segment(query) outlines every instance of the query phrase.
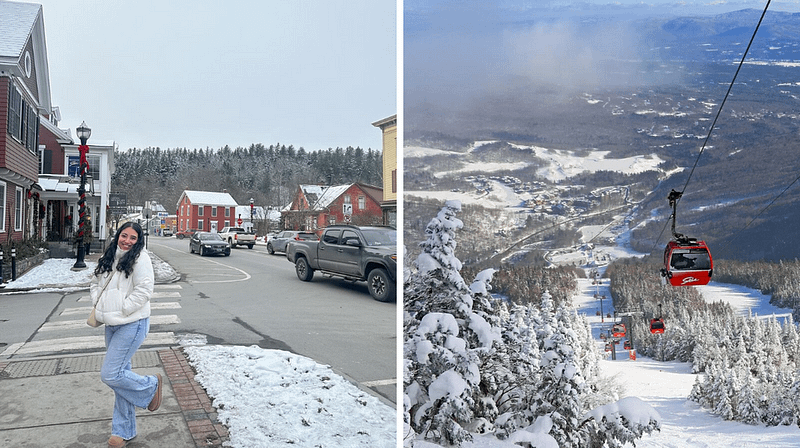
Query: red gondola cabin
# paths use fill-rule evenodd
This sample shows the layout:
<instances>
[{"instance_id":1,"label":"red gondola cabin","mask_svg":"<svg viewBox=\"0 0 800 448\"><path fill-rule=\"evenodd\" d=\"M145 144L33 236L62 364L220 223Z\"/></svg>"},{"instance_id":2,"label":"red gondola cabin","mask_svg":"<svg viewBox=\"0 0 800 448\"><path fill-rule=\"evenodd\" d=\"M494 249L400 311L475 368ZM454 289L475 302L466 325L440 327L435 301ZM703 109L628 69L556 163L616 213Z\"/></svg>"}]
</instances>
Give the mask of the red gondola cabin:
<instances>
[{"instance_id":1,"label":"red gondola cabin","mask_svg":"<svg viewBox=\"0 0 800 448\"><path fill-rule=\"evenodd\" d=\"M626 328L624 324L620 323L619 323L612 325L612 336L616 338L626 337L625 336L626 332Z\"/></svg>"},{"instance_id":2,"label":"red gondola cabin","mask_svg":"<svg viewBox=\"0 0 800 448\"><path fill-rule=\"evenodd\" d=\"M650 332L653 334L660 334L664 333L665 329L664 322L663 318L654 318L650 320Z\"/></svg>"},{"instance_id":3,"label":"red gondola cabin","mask_svg":"<svg viewBox=\"0 0 800 448\"><path fill-rule=\"evenodd\" d=\"M713 271L713 261L709 250L704 242L691 239L686 239L678 241L670 241L665 249L664 258L665 267L662 272L673 286L695 286L709 284Z\"/></svg>"}]
</instances>

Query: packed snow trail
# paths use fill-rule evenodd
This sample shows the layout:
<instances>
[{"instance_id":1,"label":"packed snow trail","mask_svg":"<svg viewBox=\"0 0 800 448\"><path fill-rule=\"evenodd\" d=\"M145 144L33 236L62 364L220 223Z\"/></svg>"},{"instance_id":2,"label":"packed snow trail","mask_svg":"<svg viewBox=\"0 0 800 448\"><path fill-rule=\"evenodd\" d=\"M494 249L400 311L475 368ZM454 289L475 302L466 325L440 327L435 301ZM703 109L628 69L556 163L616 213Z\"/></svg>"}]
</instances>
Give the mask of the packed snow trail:
<instances>
[{"instance_id":1,"label":"packed snow trail","mask_svg":"<svg viewBox=\"0 0 800 448\"><path fill-rule=\"evenodd\" d=\"M616 362L609 359L600 362L601 375L615 377L624 386L624 396L636 396L653 406L662 418L661 432L645 436L636 444L637 448L720 448L725 447L748 448L800 448L800 428L796 425L788 426L768 427L762 424L753 426L724 420L698 404L687 399L697 375L691 373L691 363L663 362L640 356L634 362L629 359L628 352L618 349ZM770 297L755 290L739 286L712 282L709 286L697 287L707 301L726 301L741 314L746 315L751 311L759 316L782 315L788 311L768 304ZM580 313L586 314L596 336L609 328L611 319L605 318L604 324L596 313L600 307L600 302L594 298L595 294L605 295L607 299L603 302L604 313L613 313L607 279L603 279L600 285L592 285L591 279L579 279L581 293L573 300Z\"/></svg>"}]
</instances>

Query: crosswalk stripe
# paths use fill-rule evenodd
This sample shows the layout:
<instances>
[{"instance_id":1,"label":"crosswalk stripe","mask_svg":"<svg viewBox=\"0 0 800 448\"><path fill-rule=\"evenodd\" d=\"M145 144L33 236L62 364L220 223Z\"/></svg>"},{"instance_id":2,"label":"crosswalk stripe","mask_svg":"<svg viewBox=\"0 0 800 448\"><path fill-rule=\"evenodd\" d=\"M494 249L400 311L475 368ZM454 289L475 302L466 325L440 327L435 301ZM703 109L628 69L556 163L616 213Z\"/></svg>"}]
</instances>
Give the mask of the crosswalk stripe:
<instances>
[{"instance_id":1,"label":"crosswalk stripe","mask_svg":"<svg viewBox=\"0 0 800 448\"><path fill-rule=\"evenodd\" d=\"M80 350L105 349L104 332L90 336L82 336L45 339L11 344L0 353L0 358L46 352L66 352ZM67 318L80 316L80 319L61 320L45 322L36 333L44 336L55 331L83 331L92 330L87 325L85 320L92 308L90 295L86 294L79 297L77 301L83 305L64 309L59 315ZM178 341L173 332L151 332L145 340L143 346L177 345ZM182 286L178 284L162 284L154 286L154 290L151 299L180 298ZM163 325L180 324L180 320L177 314L150 314L150 325ZM149 302L151 310L156 311L182 309L181 304L176 301L154 301Z\"/></svg>"},{"instance_id":2,"label":"crosswalk stripe","mask_svg":"<svg viewBox=\"0 0 800 448\"><path fill-rule=\"evenodd\" d=\"M181 292L162 292L156 291L152 294L151 299L166 298L181 297ZM86 302L91 301L91 296L87 295L79 297L78 302Z\"/></svg>"},{"instance_id":3,"label":"crosswalk stripe","mask_svg":"<svg viewBox=\"0 0 800 448\"><path fill-rule=\"evenodd\" d=\"M54 352L71 350L101 349L105 348L105 335L96 335L94 336L71 337L65 338L53 339L16 344L9 346L0 356L22 355L43 352ZM158 332L148 334L142 346L165 345L173 345L177 344L175 336L172 332ZM12 353L11 349L15 349Z\"/></svg>"},{"instance_id":4,"label":"crosswalk stripe","mask_svg":"<svg viewBox=\"0 0 800 448\"><path fill-rule=\"evenodd\" d=\"M180 302L151 302L150 306L152 310L177 309L181 308ZM59 314L62 316L77 315L84 314L88 315L92 308L91 306L87 306L83 307L75 307L66 309Z\"/></svg>"},{"instance_id":5,"label":"crosswalk stripe","mask_svg":"<svg viewBox=\"0 0 800 448\"><path fill-rule=\"evenodd\" d=\"M361 384L368 387L371 387L387 385L397 384L397 379L387 379L385 380L378 380L362 382Z\"/></svg>"},{"instance_id":6,"label":"crosswalk stripe","mask_svg":"<svg viewBox=\"0 0 800 448\"><path fill-rule=\"evenodd\" d=\"M162 292L156 291L152 294L151 299L164 298L181 297L181 293L179 292Z\"/></svg>"},{"instance_id":7,"label":"crosswalk stripe","mask_svg":"<svg viewBox=\"0 0 800 448\"><path fill-rule=\"evenodd\" d=\"M39 331L67 330L74 329L86 329L87 326L85 318L80 320L54 321L43 324ZM181 323L177 315L150 315L150 325L164 325Z\"/></svg>"}]
</instances>

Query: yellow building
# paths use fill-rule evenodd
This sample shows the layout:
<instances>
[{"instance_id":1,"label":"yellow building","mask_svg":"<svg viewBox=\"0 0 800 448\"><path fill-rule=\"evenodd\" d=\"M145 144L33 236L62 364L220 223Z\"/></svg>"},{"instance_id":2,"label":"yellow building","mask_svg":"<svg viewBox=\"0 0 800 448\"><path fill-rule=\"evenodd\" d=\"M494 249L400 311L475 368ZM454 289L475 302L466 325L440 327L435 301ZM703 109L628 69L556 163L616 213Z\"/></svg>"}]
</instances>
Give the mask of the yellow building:
<instances>
[{"instance_id":1,"label":"yellow building","mask_svg":"<svg viewBox=\"0 0 800 448\"><path fill-rule=\"evenodd\" d=\"M381 128L382 133L383 182L383 199L381 203L381 207L383 211L384 224L397 228L397 188L398 182L397 161L397 114L372 123L375 127Z\"/></svg>"}]
</instances>

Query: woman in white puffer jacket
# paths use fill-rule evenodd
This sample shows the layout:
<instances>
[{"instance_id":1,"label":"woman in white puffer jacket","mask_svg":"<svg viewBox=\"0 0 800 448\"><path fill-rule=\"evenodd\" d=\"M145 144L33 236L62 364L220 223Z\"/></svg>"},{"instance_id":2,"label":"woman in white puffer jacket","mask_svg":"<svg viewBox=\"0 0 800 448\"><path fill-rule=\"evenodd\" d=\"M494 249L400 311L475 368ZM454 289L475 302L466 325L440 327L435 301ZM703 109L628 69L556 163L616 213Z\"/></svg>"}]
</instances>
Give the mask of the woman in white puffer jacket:
<instances>
[{"instance_id":1,"label":"woman in white puffer jacket","mask_svg":"<svg viewBox=\"0 0 800 448\"><path fill-rule=\"evenodd\" d=\"M138 223L128 222L120 227L108 248L98 262L90 288L90 295L96 307L95 314L97 320L105 324L105 339L107 350L101 370L101 380L115 392L115 402L112 420L112 434L108 441L108 447L123 447L137 435L135 407L146 408L153 412L161 405L162 375L142 376L131 371L131 359L144 340L149 330L150 304L154 283L154 273L151 260L144 248L143 230Z\"/></svg>"}]
</instances>

